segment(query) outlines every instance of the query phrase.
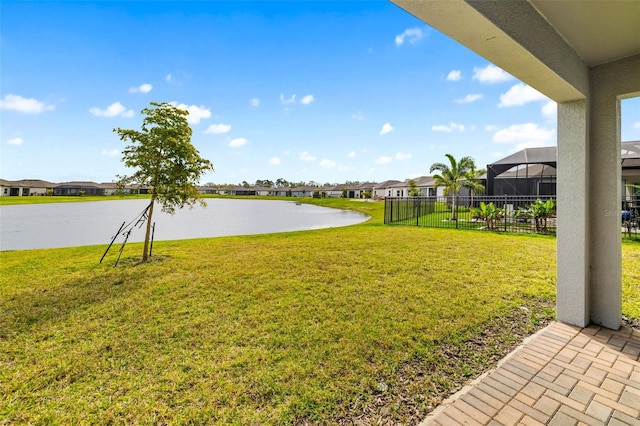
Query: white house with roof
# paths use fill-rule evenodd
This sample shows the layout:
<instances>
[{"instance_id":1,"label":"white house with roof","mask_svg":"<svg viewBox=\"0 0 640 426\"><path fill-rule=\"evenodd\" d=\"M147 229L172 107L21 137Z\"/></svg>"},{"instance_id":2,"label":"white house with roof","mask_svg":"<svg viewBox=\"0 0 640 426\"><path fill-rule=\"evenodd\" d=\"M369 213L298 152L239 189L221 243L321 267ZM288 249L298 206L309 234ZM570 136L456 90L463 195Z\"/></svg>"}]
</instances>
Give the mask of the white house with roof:
<instances>
[{"instance_id":1,"label":"white house with roof","mask_svg":"<svg viewBox=\"0 0 640 426\"><path fill-rule=\"evenodd\" d=\"M405 197L410 196L412 187L411 181L420 192L419 196L427 197L444 196L444 187L437 187L433 177L429 176L421 176L403 181L387 181L377 186L375 190L376 196L380 198L391 197Z\"/></svg>"},{"instance_id":2,"label":"white house with roof","mask_svg":"<svg viewBox=\"0 0 640 426\"><path fill-rule=\"evenodd\" d=\"M396 184L401 182L397 180L388 180L374 185L372 194L373 198L381 199L392 195L389 195L389 186Z\"/></svg>"},{"instance_id":3,"label":"white house with roof","mask_svg":"<svg viewBox=\"0 0 640 426\"><path fill-rule=\"evenodd\" d=\"M47 195L47 190L52 190L57 184L46 181L37 179L24 179L15 181L0 179L0 196L40 196Z\"/></svg>"},{"instance_id":4,"label":"white house with roof","mask_svg":"<svg viewBox=\"0 0 640 426\"><path fill-rule=\"evenodd\" d=\"M320 190L320 188L311 186L298 186L300 187L296 187L290 188L290 195L294 197L312 197L314 193L315 192Z\"/></svg>"}]
</instances>

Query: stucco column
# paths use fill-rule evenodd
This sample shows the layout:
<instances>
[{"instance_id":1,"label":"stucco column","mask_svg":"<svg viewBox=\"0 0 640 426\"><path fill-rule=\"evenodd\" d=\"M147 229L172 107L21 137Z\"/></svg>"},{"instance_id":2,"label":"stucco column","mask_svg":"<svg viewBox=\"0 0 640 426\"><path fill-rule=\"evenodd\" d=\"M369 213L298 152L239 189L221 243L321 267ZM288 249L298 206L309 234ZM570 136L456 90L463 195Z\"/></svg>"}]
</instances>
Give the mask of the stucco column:
<instances>
[{"instance_id":1,"label":"stucco column","mask_svg":"<svg viewBox=\"0 0 640 426\"><path fill-rule=\"evenodd\" d=\"M617 89L618 81L632 74L622 74L616 65L605 65L591 69L590 75L591 87L590 99L589 142L590 149L589 166L590 170L589 181L590 201L588 205L590 212L590 261L591 265L590 282L590 316L592 322L613 329L618 329L621 324L621 303L622 297L621 274L621 173L620 120L620 93Z\"/></svg>"},{"instance_id":2,"label":"stucco column","mask_svg":"<svg viewBox=\"0 0 640 426\"><path fill-rule=\"evenodd\" d=\"M589 324L590 317L589 288L589 188L589 105L586 100L558 103L557 186L558 203L557 208L557 320L582 327Z\"/></svg>"}]
</instances>

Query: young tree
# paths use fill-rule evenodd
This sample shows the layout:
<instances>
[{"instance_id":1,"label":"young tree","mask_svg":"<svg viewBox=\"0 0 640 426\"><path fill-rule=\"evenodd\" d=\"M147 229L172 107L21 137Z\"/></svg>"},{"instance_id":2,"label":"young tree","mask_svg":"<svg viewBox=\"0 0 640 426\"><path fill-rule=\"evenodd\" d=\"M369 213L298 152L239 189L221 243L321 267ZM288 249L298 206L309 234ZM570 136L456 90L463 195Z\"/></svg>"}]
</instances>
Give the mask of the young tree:
<instances>
[{"instance_id":1,"label":"young tree","mask_svg":"<svg viewBox=\"0 0 640 426\"><path fill-rule=\"evenodd\" d=\"M437 187L444 186L444 194L453 196L451 220L457 220L457 203L456 197L461 188L466 188L473 192L478 191L478 176L475 167L475 162L472 157L466 156L457 161L453 155L449 154L444 154L449 160L449 165L442 163L435 163L430 166L430 174L437 170L441 173L432 175Z\"/></svg>"},{"instance_id":2,"label":"young tree","mask_svg":"<svg viewBox=\"0 0 640 426\"><path fill-rule=\"evenodd\" d=\"M418 189L415 180L412 179L408 181L409 187L410 188L409 191L408 195L412 197L416 197L421 195L421 192L419 188Z\"/></svg>"},{"instance_id":3,"label":"young tree","mask_svg":"<svg viewBox=\"0 0 640 426\"><path fill-rule=\"evenodd\" d=\"M191 142L192 131L186 118L189 113L165 102L161 103L152 102L150 107L143 109L142 113L145 117L140 131L117 128L113 131L119 134L121 140L129 142L122 155L124 165L135 170L130 176L118 176L123 184L134 182L151 188L151 200L149 205L142 261L148 260L150 234L154 203L158 201L163 211L173 215L176 207L182 208L186 205L192 208L197 201L201 206L206 206L199 193L196 186L200 178L206 171L213 170L212 162L201 157Z\"/></svg>"}]
</instances>

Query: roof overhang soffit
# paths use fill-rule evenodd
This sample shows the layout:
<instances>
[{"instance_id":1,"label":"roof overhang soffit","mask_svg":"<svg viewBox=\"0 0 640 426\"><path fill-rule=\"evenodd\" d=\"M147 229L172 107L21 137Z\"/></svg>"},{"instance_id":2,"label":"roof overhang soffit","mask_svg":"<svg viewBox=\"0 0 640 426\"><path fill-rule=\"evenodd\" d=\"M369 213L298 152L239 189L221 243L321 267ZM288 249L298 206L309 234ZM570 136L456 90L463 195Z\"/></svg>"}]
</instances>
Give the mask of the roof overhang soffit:
<instances>
[{"instance_id":1,"label":"roof overhang soffit","mask_svg":"<svg viewBox=\"0 0 640 426\"><path fill-rule=\"evenodd\" d=\"M589 67L528 1L502 1L498 2L471 0L390 0L394 3L441 32L449 36L557 102L566 102L588 98L589 84Z\"/></svg>"}]
</instances>

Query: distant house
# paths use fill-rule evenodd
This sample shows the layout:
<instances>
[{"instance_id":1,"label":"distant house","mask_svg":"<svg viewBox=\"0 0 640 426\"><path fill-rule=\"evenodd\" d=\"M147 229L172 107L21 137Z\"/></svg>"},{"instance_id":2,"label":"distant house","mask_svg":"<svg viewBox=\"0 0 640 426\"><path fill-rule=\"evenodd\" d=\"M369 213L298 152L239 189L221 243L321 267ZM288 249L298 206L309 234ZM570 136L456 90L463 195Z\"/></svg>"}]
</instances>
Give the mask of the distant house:
<instances>
[{"instance_id":1,"label":"distant house","mask_svg":"<svg viewBox=\"0 0 640 426\"><path fill-rule=\"evenodd\" d=\"M0 179L0 196L40 196L47 195L47 190L53 190L56 184L47 181L35 179L26 179L14 181L4 180L6 179Z\"/></svg>"},{"instance_id":2,"label":"distant house","mask_svg":"<svg viewBox=\"0 0 640 426\"><path fill-rule=\"evenodd\" d=\"M373 197L374 188L376 185L376 183L366 182L356 186L354 189L354 198L364 198L368 195L369 198Z\"/></svg>"},{"instance_id":3,"label":"distant house","mask_svg":"<svg viewBox=\"0 0 640 426\"><path fill-rule=\"evenodd\" d=\"M340 184L331 186L327 186L320 188L315 188L318 190L326 197L331 198L348 198L355 199L364 198L367 193L373 196L373 193L376 183L368 183L352 184Z\"/></svg>"},{"instance_id":4,"label":"distant house","mask_svg":"<svg viewBox=\"0 0 640 426\"><path fill-rule=\"evenodd\" d=\"M314 193L315 192L319 190L319 188L318 187L306 186L300 186L298 187L290 188L290 196L297 197L312 197Z\"/></svg>"},{"instance_id":5,"label":"distant house","mask_svg":"<svg viewBox=\"0 0 640 426\"><path fill-rule=\"evenodd\" d=\"M198 192L201 194L218 194L219 192L219 188L210 185L207 185L203 186L198 186Z\"/></svg>"},{"instance_id":6,"label":"distant house","mask_svg":"<svg viewBox=\"0 0 640 426\"><path fill-rule=\"evenodd\" d=\"M537 148L527 148L487 165L487 181L486 188L488 195L556 196L557 174L557 147L539 147ZM631 195L633 190L625 184L640 185L640 141L621 142L622 190L622 196Z\"/></svg>"},{"instance_id":7,"label":"distant house","mask_svg":"<svg viewBox=\"0 0 640 426\"><path fill-rule=\"evenodd\" d=\"M378 199L387 197L392 196L391 193L392 189L390 188L394 185L401 183L400 181L396 180L389 180L373 185L373 190L372 197Z\"/></svg>"},{"instance_id":8,"label":"distant house","mask_svg":"<svg viewBox=\"0 0 640 426\"><path fill-rule=\"evenodd\" d=\"M291 196L291 188L287 187L275 187L277 188L272 188L269 195L282 197Z\"/></svg>"},{"instance_id":9,"label":"distant house","mask_svg":"<svg viewBox=\"0 0 640 426\"><path fill-rule=\"evenodd\" d=\"M95 196L100 195L105 195L105 190L103 185L95 182L87 181L74 181L59 184L54 186L54 195L59 196L76 196L85 195L87 196L91 195Z\"/></svg>"},{"instance_id":10,"label":"distant house","mask_svg":"<svg viewBox=\"0 0 640 426\"><path fill-rule=\"evenodd\" d=\"M420 191L421 195L420 196L432 197L444 195L444 187L437 187L434 179L430 176L421 176L413 179L416 188ZM410 192L410 184L408 189ZM409 182L407 180L407 185Z\"/></svg>"},{"instance_id":11,"label":"distant house","mask_svg":"<svg viewBox=\"0 0 640 426\"><path fill-rule=\"evenodd\" d=\"M117 184L113 182L104 182L99 184L102 188L103 190L103 194L101 195L113 195L117 193Z\"/></svg>"},{"instance_id":12,"label":"distant house","mask_svg":"<svg viewBox=\"0 0 640 426\"><path fill-rule=\"evenodd\" d=\"M273 188L270 187L254 186L253 189L255 191L255 195L262 196L267 196L271 195Z\"/></svg>"},{"instance_id":13,"label":"distant house","mask_svg":"<svg viewBox=\"0 0 640 426\"><path fill-rule=\"evenodd\" d=\"M408 196L408 185L407 180L403 182L398 182L394 184L387 186L387 197L403 197Z\"/></svg>"},{"instance_id":14,"label":"distant house","mask_svg":"<svg viewBox=\"0 0 640 426\"><path fill-rule=\"evenodd\" d=\"M341 198L343 195L343 189L346 188L346 185L334 185L336 186L332 186L324 187L322 190L325 194L326 197L331 198Z\"/></svg>"},{"instance_id":15,"label":"distant house","mask_svg":"<svg viewBox=\"0 0 640 426\"><path fill-rule=\"evenodd\" d=\"M375 190L376 196L380 198L389 197L406 197L410 196L412 188L411 181L413 181L413 185L419 192L416 196L425 197L441 197L445 196L443 186L437 186L433 176L421 176L403 181L388 181L378 185ZM462 196L466 196L470 195L470 190L463 188L456 194ZM483 185L484 183L484 176L480 180Z\"/></svg>"}]
</instances>

